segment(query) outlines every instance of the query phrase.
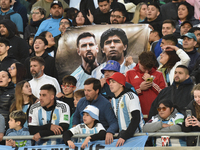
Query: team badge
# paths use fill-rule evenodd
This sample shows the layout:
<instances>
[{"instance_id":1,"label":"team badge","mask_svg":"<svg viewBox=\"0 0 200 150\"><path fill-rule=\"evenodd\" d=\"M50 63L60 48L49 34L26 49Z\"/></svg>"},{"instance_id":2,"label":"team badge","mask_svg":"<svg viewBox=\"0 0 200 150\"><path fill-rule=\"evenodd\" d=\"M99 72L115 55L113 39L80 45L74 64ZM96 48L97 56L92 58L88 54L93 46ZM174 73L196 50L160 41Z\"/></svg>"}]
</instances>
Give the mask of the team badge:
<instances>
[{"instance_id":1,"label":"team badge","mask_svg":"<svg viewBox=\"0 0 200 150\"><path fill-rule=\"evenodd\" d=\"M64 115L64 120L67 121L68 121L68 115Z\"/></svg>"},{"instance_id":2,"label":"team badge","mask_svg":"<svg viewBox=\"0 0 200 150\"><path fill-rule=\"evenodd\" d=\"M53 115L52 119L55 120L57 120L57 118L56 114L53 114Z\"/></svg>"},{"instance_id":3,"label":"team badge","mask_svg":"<svg viewBox=\"0 0 200 150\"><path fill-rule=\"evenodd\" d=\"M123 101L120 105L121 108L124 108L124 103Z\"/></svg>"}]
</instances>

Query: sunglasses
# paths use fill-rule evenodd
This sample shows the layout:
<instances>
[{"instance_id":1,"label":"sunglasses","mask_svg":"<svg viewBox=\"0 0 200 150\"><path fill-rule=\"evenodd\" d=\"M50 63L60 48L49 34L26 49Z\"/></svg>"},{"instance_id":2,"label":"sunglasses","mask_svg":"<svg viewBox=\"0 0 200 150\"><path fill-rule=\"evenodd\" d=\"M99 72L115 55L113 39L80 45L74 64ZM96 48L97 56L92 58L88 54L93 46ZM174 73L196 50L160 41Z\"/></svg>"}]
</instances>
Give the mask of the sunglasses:
<instances>
[{"instance_id":1,"label":"sunglasses","mask_svg":"<svg viewBox=\"0 0 200 150\"><path fill-rule=\"evenodd\" d=\"M158 107L157 110L159 113L161 110L166 111L167 107Z\"/></svg>"}]
</instances>

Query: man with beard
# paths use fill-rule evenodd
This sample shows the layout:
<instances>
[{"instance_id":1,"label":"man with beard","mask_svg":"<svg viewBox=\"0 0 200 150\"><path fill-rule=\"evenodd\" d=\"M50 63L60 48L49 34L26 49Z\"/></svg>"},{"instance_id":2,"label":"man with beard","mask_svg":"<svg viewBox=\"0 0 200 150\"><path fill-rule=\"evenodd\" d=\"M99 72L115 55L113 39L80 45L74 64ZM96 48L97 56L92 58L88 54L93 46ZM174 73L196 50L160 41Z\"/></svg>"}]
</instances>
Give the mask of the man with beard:
<instances>
[{"instance_id":1,"label":"man with beard","mask_svg":"<svg viewBox=\"0 0 200 150\"><path fill-rule=\"evenodd\" d=\"M53 1L51 5L50 13L52 16L51 18L43 21L40 25L36 34L35 33L35 37L37 36L44 31L48 31L48 32L52 33L53 37L57 36L58 35L62 33L59 30L59 24L63 16L64 10L61 2L59 1Z\"/></svg>"},{"instance_id":2,"label":"man with beard","mask_svg":"<svg viewBox=\"0 0 200 150\"><path fill-rule=\"evenodd\" d=\"M1 8L0 11L0 20L6 19L10 19L13 23L14 22L17 27L18 31L22 33L23 33L23 21L21 15L13 11L15 10L11 9L10 8L10 7L12 0L1 0L0 3Z\"/></svg>"},{"instance_id":3,"label":"man with beard","mask_svg":"<svg viewBox=\"0 0 200 150\"><path fill-rule=\"evenodd\" d=\"M125 64L125 57L128 46L128 39L125 32L122 29L118 28L111 28L107 30L101 35L100 41L100 45L102 50L103 55L104 53L106 57L106 62L104 63L102 64L94 70L92 72L92 77L99 79L105 78L101 71L106 65L106 63L109 60L113 60L117 61L120 65L120 71L123 75L124 74L129 70L133 68L136 64L134 62L131 64L127 66Z\"/></svg>"},{"instance_id":4,"label":"man with beard","mask_svg":"<svg viewBox=\"0 0 200 150\"><path fill-rule=\"evenodd\" d=\"M46 84L52 84L56 89L56 93L57 93L61 92L59 84L57 80L56 79L45 74L44 75L45 62L43 58L41 57L35 56L31 58L30 59L30 71L33 77L33 79L29 81L32 91L33 95L38 98L40 97L39 95L40 91L40 87L41 87Z\"/></svg>"},{"instance_id":5,"label":"man with beard","mask_svg":"<svg viewBox=\"0 0 200 150\"><path fill-rule=\"evenodd\" d=\"M176 107L179 112L183 114L185 114L185 107L190 103L193 98L191 94L192 89L194 85L189 75L189 71L187 67L183 65L179 65L175 70L174 79L174 81L172 85L163 89L158 95L151 105L151 108L149 112L149 119L151 119L151 117L156 115L157 114L157 110L158 104L161 100L166 99L170 99L173 103L174 107Z\"/></svg>"},{"instance_id":6,"label":"man with beard","mask_svg":"<svg viewBox=\"0 0 200 150\"><path fill-rule=\"evenodd\" d=\"M77 68L71 75L75 77L77 79L77 83L76 85L77 89L82 89L84 88L84 84L85 80L86 80L91 77L91 73L98 65L97 60L98 46L96 42L94 34L87 32L83 32L85 33L80 34L77 39L77 52L80 57L81 55L82 65Z\"/></svg>"},{"instance_id":7,"label":"man with beard","mask_svg":"<svg viewBox=\"0 0 200 150\"><path fill-rule=\"evenodd\" d=\"M117 9L113 9L110 16L110 23L113 24L121 24L125 23L126 19L126 10L124 10L120 8L115 8Z\"/></svg>"}]
</instances>

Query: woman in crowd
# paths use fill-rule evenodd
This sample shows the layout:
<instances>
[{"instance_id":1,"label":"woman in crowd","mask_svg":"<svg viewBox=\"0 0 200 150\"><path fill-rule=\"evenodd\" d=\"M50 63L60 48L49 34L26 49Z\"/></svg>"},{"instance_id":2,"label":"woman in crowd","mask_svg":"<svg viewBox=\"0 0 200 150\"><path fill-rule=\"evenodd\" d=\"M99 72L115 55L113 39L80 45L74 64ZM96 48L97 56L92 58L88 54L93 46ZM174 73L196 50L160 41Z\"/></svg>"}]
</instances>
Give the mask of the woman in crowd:
<instances>
[{"instance_id":1,"label":"woman in crowd","mask_svg":"<svg viewBox=\"0 0 200 150\"><path fill-rule=\"evenodd\" d=\"M159 70L162 72L168 85L172 85L172 84L174 80L174 74L175 70L178 65L183 65L188 66L189 62L190 62L190 58L183 50L178 48L178 47L172 45L169 45L165 46L161 46L163 50L163 51L160 55L160 62L161 64L158 69Z\"/></svg>"},{"instance_id":2,"label":"woman in crowd","mask_svg":"<svg viewBox=\"0 0 200 150\"><path fill-rule=\"evenodd\" d=\"M132 22L135 24L139 23L140 22L144 21L145 17L146 19L147 13L147 4L143 2L139 3L136 7L134 15Z\"/></svg>"},{"instance_id":3,"label":"woman in crowd","mask_svg":"<svg viewBox=\"0 0 200 150\"><path fill-rule=\"evenodd\" d=\"M34 7L34 9L33 7L31 11L32 19L30 20L30 24L26 26L24 33L24 39L27 40L29 38L30 34L36 33L41 23L41 22L45 20L46 10L44 8L40 7Z\"/></svg>"},{"instance_id":4,"label":"woman in crowd","mask_svg":"<svg viewBox=\"0 0 200 150\"><path fill-rule=\"evenodd\" d=\"M181 23L182 23L187 20L187 21L191 21L189 22L193 25L199 24L200 22L200 21L194 18L194 11L192 7L189 3L185 2L183 2L179 4L178 9L178 17L176 23L176 28L175 35L178 37L180 37L180 27Z\"/></svg>"},{"instance_id":5,"label":"woman in crowd","mask_svg":"<svg viewBox=\"0 0 200 150\"><path fill-rule=\"evenodd\" d=\"M78 11L75 16L73 20L73 26L77 26L90 25L93 23L93 14L92 16L91 12L89 16L87 16L82 12Z\"/></svg>"},{"instance_id":6,"label":"woman in crowd","mask_svg":"<svg viewBox=\"0 0 200 150\"><path fill-rule=\"evenodd\" d=\"M12 78L12 81L15 85L19 82L27 78L27 72L25 67L22 63L18 62L14 63L8 68L8 70Z\"/></svg>"},{"instance_id":7,"label":"woman in crowd","mask_svg":"<svg viewBox=\"0 0 200 150\"><path fill-rule=\"evenodd\" d=\"M0 71L0 114L2 114L4 116L6 124L8 125L8 121L9 109L13 101L14 97L15 88L13 82L11 80L11 76L9 72L7 71Z\"/></svg>"},{"instance_id":8,"label":"woman in crowd","mask_svg":"<svg viewBox=\"0 0 200 150\"><path fill-rule=\"evenodd\" d=\"M143 127L143 132L181 132L181 127L182 123L184 120L184 116L180 113L173 107L173 103L168 99L164 99L160 101L157 108L158 113L157 115L152 117ZM186 142L185 141L175 137L170 137L170 141L169 146L186 146ZM157 137L153 144L153 145L158 146L162 146L161 138L159 136L159 138Z\"/></svg>"},{"instance_id":9,"label":"woman in crowd","mask_svg":"<svg viewBox=\"0 0 200 150\"><path fill-rule=\"evenodd\" d=\"M34 102L36 99L32 93L30 85L26 80L24 80L17 83L15 90L15 100L12 104L10 108L10 112L14 111L15 110L21 110L28 115L28 112L30 107ZM24 127L28 128L27 121L24 125ZM27 117L28 119L28 116Z\"/></svg>"},{"instance_id":10,"label":"woman in crowd","mask_svg":"<svg viewBox=\"0 0 200 150\"><path fill-rule=\"evenodd\" d=\"M51 56L55 58L56 57L57 47L56 49L55 44L56 44L53 36L51 33L52 32L45 31L39 34L41 35L38 36L41 36L45 38L48 42L48 43L47 47L45 51Z\"/></svg>"},{"instance_id":11,"label":"woman in crowd","mask_svg":"<svg viewBox=\"0 0 200 150\"><path fill-rule=\"evenodd\" d=\"M199 132L200 130L200 84L198 84L194 86L192 92L191 92L194 96L194 100L189 103L186 109L186 113L185 120L182 125L182 131L185 132ZM197 142L197 137L196 137L191 136L187 137L187 146L196 146ZM190 112L192 113L187 113L188 110L192 111Z\"/></svg>"}]
</instances>

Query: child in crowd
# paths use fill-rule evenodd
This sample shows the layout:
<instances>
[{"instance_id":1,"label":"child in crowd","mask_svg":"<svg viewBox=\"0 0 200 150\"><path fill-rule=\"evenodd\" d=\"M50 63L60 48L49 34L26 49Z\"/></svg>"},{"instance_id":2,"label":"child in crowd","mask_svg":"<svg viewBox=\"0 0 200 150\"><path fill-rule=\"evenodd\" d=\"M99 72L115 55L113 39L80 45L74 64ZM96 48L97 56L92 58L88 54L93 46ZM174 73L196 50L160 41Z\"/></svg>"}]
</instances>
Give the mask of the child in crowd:
<instances>
[{"instance_id":1,"label":"child in crowd","mask_svg":"<svg viewBox=\"0 0 200 150\"><path fill-rule=\"evenodd\" d=\"M19 110L17 110L12 112L11 112L9 116L10 119L8 123L9 124L9 128L6 133L6 136L13 136L30 135L30 134L27 128L23 128L23 126L26 121L26 115L23 111ZM16 147L31 146L31 140L17 140L15 141L11 139L7 140L6 141L6 145L9 146Z\"/></svg>"},{"instance_id":2,"label":"child in crowd","mask_svg":"<svg viewBox=\"0 0 200 150\"><path fill-rule=\"evenodd\" d=\"M62 85L61 85L63 93L59 93L55 96L59 99L58 100L62 101L67 104L69 105L70 109L70 117L74 112L74 97L73 99L75 88L76 90L76 84L77 82L76 78L72 77L74 76L67 75L63 77L62 81Z\"/></svg>"},{"instance_id":3,"label":"child in crowd","mask_svg":"<svg viewBox=\"0 0 200 150\"><path fill-rule=\"evenodd\" d=\"M83 117L83 121L84 123L78 125L63 133L63 139L65 144L69 146L69 147L73 149L75 148L75 144L71 141L71 137L76 134L93 134L93 135L86 137L86 138L83 143L81 147L82 148L88 147L88 142L91 141L100 140L104 140L105 138L106 132L102 124L100 123L99 122L99 109L96 107L92 105L87 105L86 107L81 113Z\"/></svg>"},{"instance_id":4,"label":"child in crowd","mask_svg":"<svg viewBox=\"0 0 200 150\"><path fill-rule=\"evenodd\" d=\"M85 96L84 91L85 90L81 89L74 92L74 111L75 113L75 110L80 99ZM70 122L69 130L70 129L72 128L72 124L73 118L74 113L71 115Z\"/></svg>"}]
</instances>

